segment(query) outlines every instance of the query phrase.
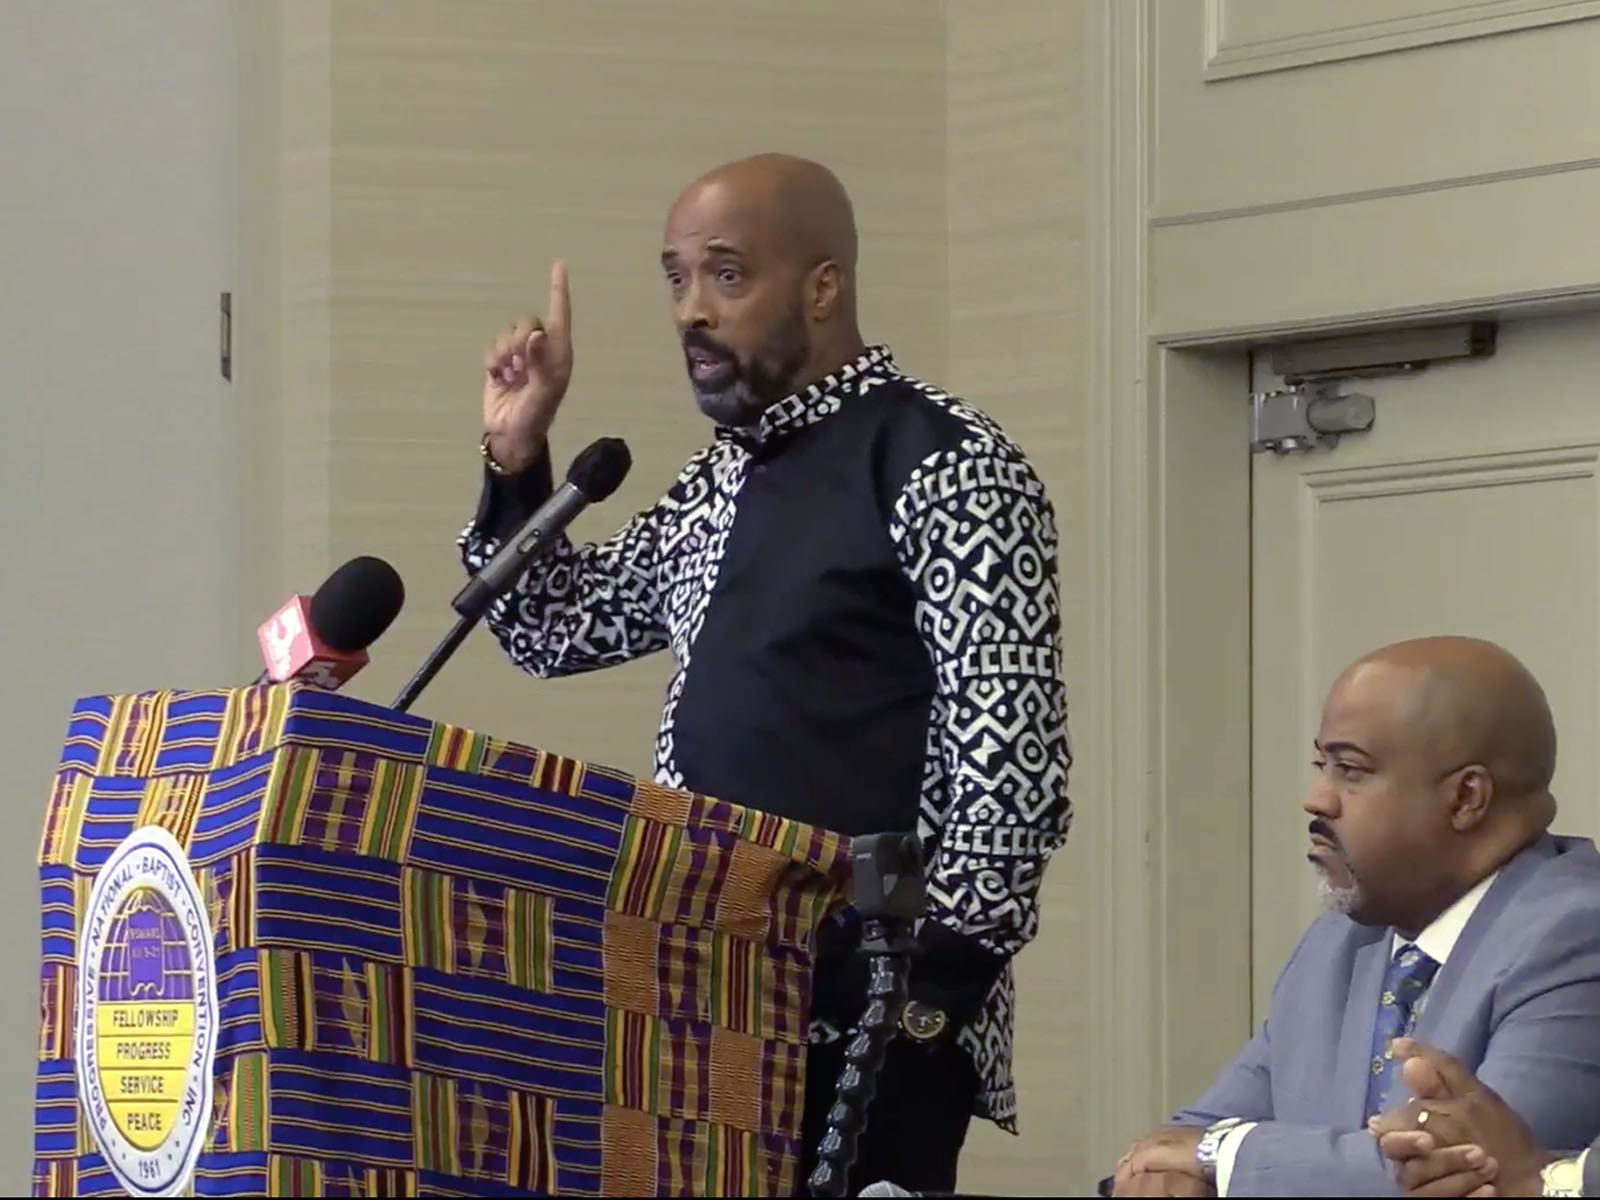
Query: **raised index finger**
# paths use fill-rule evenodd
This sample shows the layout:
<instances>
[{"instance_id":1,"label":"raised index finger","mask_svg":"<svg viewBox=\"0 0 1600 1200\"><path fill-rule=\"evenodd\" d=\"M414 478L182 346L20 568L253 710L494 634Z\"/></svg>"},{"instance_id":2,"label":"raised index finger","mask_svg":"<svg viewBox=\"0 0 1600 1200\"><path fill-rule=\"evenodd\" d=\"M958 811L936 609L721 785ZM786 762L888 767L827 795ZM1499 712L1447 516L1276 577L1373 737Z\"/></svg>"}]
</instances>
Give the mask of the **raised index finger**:
<instances>
[{"instance_id":1,"label":"raised index finger","mask_svg":"<svg viewBox=\"0 0 1600 1200\"><path fill-rule=\"evenodd\" d=\"M565 260L555 260L551 270L549 304L545 323L547 332L554 338L564 338L570 331L571 308L567 266Z\"/></svg>"}]
</instances>

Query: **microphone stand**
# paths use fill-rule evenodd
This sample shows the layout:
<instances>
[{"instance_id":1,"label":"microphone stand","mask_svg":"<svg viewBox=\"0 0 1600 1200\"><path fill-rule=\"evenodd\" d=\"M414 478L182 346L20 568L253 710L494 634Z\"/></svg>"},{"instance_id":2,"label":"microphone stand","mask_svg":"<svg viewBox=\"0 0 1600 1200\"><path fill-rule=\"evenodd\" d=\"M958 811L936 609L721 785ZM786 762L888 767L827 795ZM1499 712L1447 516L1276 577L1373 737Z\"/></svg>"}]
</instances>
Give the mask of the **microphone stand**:
<instances>
[{"instance_id":1,"label":"microphone stand","mask_svg":"<svg viewBox=\"0 0 1600 1200\"><path fill-rule=\"evenodd\" d=\"M391 707L400 712L406 712L419 694L436 675L481 619L482 612L459 618L452 629L427 657L399 694Z\"/></svg>"},{"instance_id":2,"label":"microphone stand","mask_svg":"<svg viewBox=\"0 0 1600 1200\"><path fill-rule=\"evenodd\" d=\"M826 1197L843 1197L888 1045L897 1031L908 994L910 955L918 949L912 930L926 903L926 884L919 841L914 835L882 833L855 837L852 848L855 906L862 919L863 933L858 952L868 958L867 1007L845 1052L845 1058L808 1185L810 1195Z\"/></svg>"},{"instance_id":3,"label":"microphone stand","mask_svg":"<svg viewBox=\"0 0 1600 1200\"><path fill-rule=\"evenodd\" d=\"M550 549L548 542L534 545L522 552L497 558L478 573L471 577L451 603L460 616L449 633L430 653L401 691L391 707L405 713L423 689L428 685L483 618L495 600L513 587L520 573ZM496 568L493 579L489 578L491 565Z\"/></svg>"},{"instance_id":4,"label":"microphone stand","mask_svg":"<svg viewBox=\"0 0 1600 1200\"><path fill-rule=\"evenodd\" d=\"M404 713L496 601L512 589L523 571L554 548L555 539L588 505L608 499L628 474L633 460L624 441L609 437L596 440L576 457L564 481L469 580L451 603L459 618L454 627L425 660L391 707Z\"/></svg>"}]
</instances>

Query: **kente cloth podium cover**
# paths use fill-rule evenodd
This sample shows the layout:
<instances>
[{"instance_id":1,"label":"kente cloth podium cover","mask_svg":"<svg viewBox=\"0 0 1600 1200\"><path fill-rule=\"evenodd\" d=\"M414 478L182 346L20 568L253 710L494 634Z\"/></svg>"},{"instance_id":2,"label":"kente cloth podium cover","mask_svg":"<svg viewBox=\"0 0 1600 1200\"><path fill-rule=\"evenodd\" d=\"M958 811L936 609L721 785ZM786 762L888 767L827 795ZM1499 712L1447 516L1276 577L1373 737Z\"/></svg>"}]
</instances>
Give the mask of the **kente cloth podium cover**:
<instances>
[{"instance_id":1,"label":"kente cloth podium cover","mask_svg":"<svg viewBox=\"0 0 1600 1200\"><path fill-rule=\"evenodd\" d=\"M849 842L825 831L299 685L94 697L76 704L44 825L40 856L43 944L34 1188L36 1195L789 1195L799 1188L805 1039L815 927L848 898Z\"/></svg>"}]
</instances>

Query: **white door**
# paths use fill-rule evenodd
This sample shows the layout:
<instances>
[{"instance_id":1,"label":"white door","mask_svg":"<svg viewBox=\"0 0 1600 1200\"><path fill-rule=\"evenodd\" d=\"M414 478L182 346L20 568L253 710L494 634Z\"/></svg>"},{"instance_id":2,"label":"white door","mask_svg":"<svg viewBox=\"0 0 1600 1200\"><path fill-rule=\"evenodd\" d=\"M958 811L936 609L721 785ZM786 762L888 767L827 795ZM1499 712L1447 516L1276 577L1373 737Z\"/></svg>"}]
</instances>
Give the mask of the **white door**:
<instances>
[{"instance_id":1,"label":"white door","mask_svg":"<svg viewBox=\"0 0 1600 1200\"><path fill-rule=\"evenodd\" d=\"M1322 693L1343 662L1382 641L1446 628L1476 632L1511 645L1546 682L1563 728L1561 829L1592 828L1596 589L1595 485L1589 443L1600 439L1600 408L1589 400L1600 318L1507 327L1496 358L1361 385L1378 400L1377 427L1325 454L1252 462L1197 435L1191 422L1241 440L1227 366L1192 349L1527 303L1543 298L1600 296L1600 242L1589 233L1600 190L1600 74L1600 3L1583 0L1108 0L1121 23L1122 68L1147 51L1151 86L1142 96L1112 77L1118 181L1144 182L1145 239L1118 251L1114 279L1144 283L1146 331L1167 349L1150 370L1130 356L1126 375L1158 390L1162 506L1181 496L1227 520L1235 497L1223 473L1249 468L1254 487L1249 565L1239 536L1173 538L1155 528L1163 654L1154 768L1164 839L1158 931L1163 1101L1186 1103L1235 1049L1247 1008L1258 1012L1288 951L1316 910L1300 805ZM1249 573L1251 694L1236 685L1234 643L1204 603L1239 602ZM1212 788L1213 802L1250 788L1249 830L1235 810L1212 813L1187 801L1193 787ZM1250 721L1252 783L1192 755L1232 756ZM1161 509L1167 527L1182 527L1192 514ZM1239 912L1247 857L1250 921ZM1139 111L1150 114L1143 141L1130 132ZM1144 660L1128 652L1123 670L1144 672Z\"/></svg>"},{"instance_id":2,"label":"white door","mask_svg":"<svg viewBox=\"0 0 1600 1200\"><path fill-rule=\"evenodd\" d=\"M1600 402L1600 313L1505 323L1493 357L1435 365L1413 376L1351 381L1341 387L1376 399L1376 425L1331 449L1280 457L1264 453L1253 458L1252 529L1252 813L1253 1001L1259 1020L1288 951L1319 909L1311 868L1303 858L1309 819L1300 806L1311 779L1312 744L1325 691L1344 664L1381 644L1418 635L1463 634L1493 639L1520 657L1546 687L1559 729L1556 831L1593 836L1600 828L1600 506ZM1253 388L1275 386L1258 354Z\"/></svg>"}]
</instances>

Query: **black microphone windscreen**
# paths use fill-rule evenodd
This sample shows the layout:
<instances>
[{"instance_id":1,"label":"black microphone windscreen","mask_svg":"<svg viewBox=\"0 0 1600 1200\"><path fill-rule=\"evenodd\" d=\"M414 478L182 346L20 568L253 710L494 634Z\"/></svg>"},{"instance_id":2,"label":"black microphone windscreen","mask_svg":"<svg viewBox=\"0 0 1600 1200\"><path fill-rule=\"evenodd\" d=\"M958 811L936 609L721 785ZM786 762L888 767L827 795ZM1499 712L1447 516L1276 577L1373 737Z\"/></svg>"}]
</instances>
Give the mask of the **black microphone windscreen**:
<instances>
[{"instance_id":1,"label":"black microphone windscreen","mask_svg":"<svg viewBox=\"0 0 1600 1200\"><path fill-rule=\"evenodd\" d=\"M568 471L566 481L593 504L608 499L622 483L631 468L631 454L625 441L619 438L605 437L597 440L577 455Z\"/></svg>"},{"instance_id":2,"label":"black microphone windscreen","mask_svg":"<svg viewBox=\"0 0 1600 1200\"><path fill-rule=\"evenodd\" d=\"M310 601L310 622L314 632L329 649L347 653L365 650L385 632L403 607L405 596L403 581L393 567L384 560L369 556L359 556L348 561L325 580Z\"/></svg>"}]
</instances>

